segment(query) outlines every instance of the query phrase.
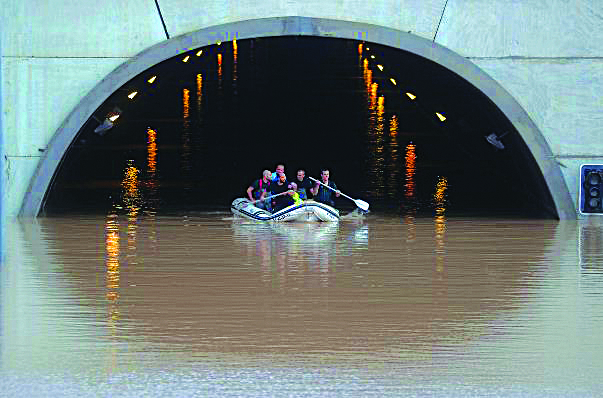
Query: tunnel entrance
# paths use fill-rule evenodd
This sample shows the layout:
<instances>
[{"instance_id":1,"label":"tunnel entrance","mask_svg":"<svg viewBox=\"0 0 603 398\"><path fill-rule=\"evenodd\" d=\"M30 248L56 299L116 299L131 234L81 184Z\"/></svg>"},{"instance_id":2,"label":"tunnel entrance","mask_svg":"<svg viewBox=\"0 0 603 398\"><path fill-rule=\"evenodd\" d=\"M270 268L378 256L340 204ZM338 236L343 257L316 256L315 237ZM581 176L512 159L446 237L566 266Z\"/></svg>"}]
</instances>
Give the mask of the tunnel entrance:
<instances>
[{"instance_id":1,"label":"tunnel entrance","mask_svg":"<svg viewBox=\"0 0 603 398\"><path fill-rule=\"evenodd\" d=\"M172 213L228 210L232 199L244 196L247 186L267 168L273 171L276 163L285 163L287 176L292 179L299 168L305 169L307 175L318 177L323 166L329 168L333 179L344 193L370 202L373 212L431 214L437 206L444 206L448 215L557 218L555 206L540 169L519 133L492 101L462 77L432 61L402 50L365 41L305 36L282 36L231 41L194 49L160 63L138 75L112 94L81 128L57 170L42 206L46 215L68 212L106 212L110 209L134 206L147 211ZM337 206L352 209L353 203L341 198Z\"/></svg>"}]
</instances>

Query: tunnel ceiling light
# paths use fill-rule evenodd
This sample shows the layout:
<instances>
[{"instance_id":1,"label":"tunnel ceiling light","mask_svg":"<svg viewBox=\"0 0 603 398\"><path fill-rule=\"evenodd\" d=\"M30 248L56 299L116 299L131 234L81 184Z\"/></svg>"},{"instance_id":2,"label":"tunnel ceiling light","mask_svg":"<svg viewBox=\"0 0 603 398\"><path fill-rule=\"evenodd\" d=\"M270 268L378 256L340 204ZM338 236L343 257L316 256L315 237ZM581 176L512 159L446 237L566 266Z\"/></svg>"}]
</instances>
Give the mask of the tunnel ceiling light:
<instances>
[{"instance_id":1,"label":"tunnel ceiling light","mask_svg":"<svg viewBox=\"0 0 603 398\"><path fill-rule=\"evenodd\" d=\"M198 57L202 55L203 51L204 50L200 50L196 53L196 57L197 55Z\"/></svg>"},{"instance_id":2,"label":"tunnel ceiling light","mask_svg":"<svg viewBox=\"0 0 603 398\"><path fill-rule=\"evenodd\" d=\"M377 66L380 70L381 71L385 70L384 69L384 67L382 65L378 64Z\"/></svg>"},{"instance_id":3,"label":"tunnel ceiling light","mask_svg":"<svg viewBox=\"0 0 603 398\"><path fill-rule=\"evenodd\" d=\"M370 56L371 59L375 59L375 56L373 55Z\"/></svg>"},{"instance_id":4,"label":"tunnel ceiling light","mask_svg":"<svg viewBox=\"0 0 603 398\"><path fill-rule=\"evenodd\" d=\"M187 55L186 58L185 56L183 60L181 60L185 63L189 61L188 60L190 59L190 56Z\"/></svg>"},{"instance_id":5,"label":"tunnel ceiling light","mask_svg":"<svg viewBox=\"0 0 603 398\"><path fill-rule=\"evenodd\" d=\"M446 120L446 117L442 114L438 112L436 112L436 114L440 121L442 121L442 122Z\"/></svg>"},{"instance_id":6,"label":"tunnel ceiling light","mask_svg":"<svg viewBox=\"0 0 603 398\"><path fill-rule=\"evenodd\" d=\"M393 85L397 85L396 80L394 78L390 78L390 82L391 81Z\"/></svg>"},{"instance_id":7,"label":"tunnel ceiling light","mask_svg":"<svg viewBox=\"0 0 603 398\"><path fill-rule=\"evenodd\" d=\"M152 76L149 80L148 78L148 83L152 83L151 84L156 80L157 76L156 75Z\"/></svg>"},{"instance_id":8,"label":"tunnel ceiling light","mask_svg":"<svg viewBox=\"0 0 603 398\"><path fill-rule=\"evenodd\" d=\"M120 114L115 114L109 117L108 118L109 121L114 122L120 117Z\"/></svg>"},{"instance_id":9,"label":"tunnel ceiling light","mask_svg":"<svg viewBox=\"0 0 603 398\"><path fill-rule=\"evenodd\" d=\"M412 100L415 100L417 97L413 94L409 92L404 93Z\"/></svg>"},{"instance_id":10,"label":"tunnel ceiling light","mask_svg":"<svg viewBox=\"0 0 603 398\"><path fill-rule=\"evenodd\" d=\"M138 93L137 91L132 91L134 92L131 92L128 96L129 99L133 99Z\"/></svg>"}]
</instances>

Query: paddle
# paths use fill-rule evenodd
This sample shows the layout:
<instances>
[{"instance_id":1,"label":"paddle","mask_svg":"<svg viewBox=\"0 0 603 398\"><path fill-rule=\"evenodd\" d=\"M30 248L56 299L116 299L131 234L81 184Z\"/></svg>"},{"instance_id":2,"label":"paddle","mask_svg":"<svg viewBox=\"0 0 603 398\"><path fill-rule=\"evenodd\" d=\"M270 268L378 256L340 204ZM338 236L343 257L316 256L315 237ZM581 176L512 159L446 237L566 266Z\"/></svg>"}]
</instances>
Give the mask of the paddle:
<instances>
[{"instance_id":1,"label":"paddle","mask_svg":"<svg viewBox=\"0 0 603 398\"><path fill-rule=\"evenodd\" d=\"M369 204L363 200L351 198L351 197L339 191L340 194L345 197L351 200L355 203L357 207L364 211L367 211L369 207ZM312 177L308 177L312 180L320 184L333 191L337 192L337 190L331 187Z\"/></svg>"},{"instance_id":2,"label":"paddle","mask_svg":"<svg viewBox=\"0 0 603 398\"><path fill-rule=\"evenodd\" d=\"M288 190L280 193L265 197L264 199L258 199L255 201L262 201L266 200L279 196L286 194L287 194L292 190Z\"/></svg>"}]
</instances>

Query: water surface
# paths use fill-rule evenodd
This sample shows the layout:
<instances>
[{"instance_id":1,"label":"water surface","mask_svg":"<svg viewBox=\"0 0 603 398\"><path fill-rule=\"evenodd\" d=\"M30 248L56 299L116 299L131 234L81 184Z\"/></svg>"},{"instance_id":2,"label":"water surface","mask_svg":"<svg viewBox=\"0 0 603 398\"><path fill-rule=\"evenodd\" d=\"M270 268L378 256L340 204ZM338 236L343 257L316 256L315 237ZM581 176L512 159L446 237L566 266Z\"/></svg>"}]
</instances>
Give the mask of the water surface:
<instances>
[{"instance_id":1,"label":"water surface","mask_svg":"<svg viewBox=\"0 0 603 398\"><path fill-rule=\"evenodd\" d=\"M603 329L603 258L600 253L603 224L530 220L398 217L372 215L346 218L339 224L256 224L234 219L227 213L169 216L112 213L106 216L68 216L10 223L7 235L11 249L0 271L1 312L0 361L0 387L7 396L269 396L373 396L396 395L497 396L597 396L602 387L603 345L599 331Z\"/></svg>"}]
</instances>

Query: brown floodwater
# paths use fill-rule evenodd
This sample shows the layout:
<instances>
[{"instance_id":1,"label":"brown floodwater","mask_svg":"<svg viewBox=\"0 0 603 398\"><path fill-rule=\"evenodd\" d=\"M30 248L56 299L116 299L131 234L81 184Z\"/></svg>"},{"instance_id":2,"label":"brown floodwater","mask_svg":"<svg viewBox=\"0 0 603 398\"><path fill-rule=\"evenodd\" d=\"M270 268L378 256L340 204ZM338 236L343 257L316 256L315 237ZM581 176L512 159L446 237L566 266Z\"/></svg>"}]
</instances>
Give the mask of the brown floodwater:
<instances>
[{"instance_id":1,"label":"brown floodwater","mask_svg":"<svg viewBox=\"0 0 603 398\"><path fill-rule=\"evenodd\" d=\"M235 219L228 213L197 214L175 217L133 213L102 216L70 216L11 222L6 226L8 250L0 272L0 387L7 396L386 396L398 395L487 396L597 396L603 386L603 339L599 338L603 325L603 223L596 219L578 222L531 220L428 217L370 215L343 219L339 224L258 224Z\"/></svg>"}]
</instances>

